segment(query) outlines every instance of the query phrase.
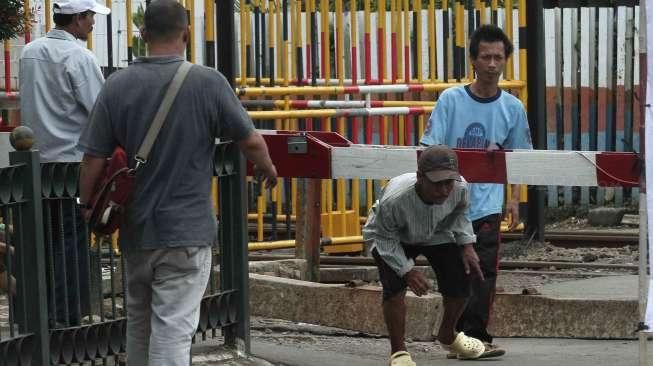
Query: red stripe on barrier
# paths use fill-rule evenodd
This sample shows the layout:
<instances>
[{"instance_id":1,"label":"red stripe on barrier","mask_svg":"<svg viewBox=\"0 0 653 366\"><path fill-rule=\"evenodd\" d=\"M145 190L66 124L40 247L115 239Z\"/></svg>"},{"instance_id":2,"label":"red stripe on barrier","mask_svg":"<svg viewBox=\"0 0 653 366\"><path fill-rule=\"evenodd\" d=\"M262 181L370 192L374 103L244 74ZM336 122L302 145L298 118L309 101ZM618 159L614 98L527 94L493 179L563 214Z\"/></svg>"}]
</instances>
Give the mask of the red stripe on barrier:
<instances>
[{"instance_id":1,"label":"red stripe on barrier","mask_svg":"<svg viewBox=\"0 0 653 366\"><path fill-rule=\"evenodd\" d=\"M408 87L410 92L421 92L425 89L423 84L409 84Z\"/></svg>"},{"instance_id":2,"label":"red stripe on barrier","mask_svg":"<svg viewBox=\"0 0 653 366\"><path fill-rule=\"evenodd\" d=\"M457 154L459 162L459 169L460 173L468 182L499 183L507 183L507 173L505 155L505 151L497 151L490 153L483 150L469 150L453 149Z\"/></svg>"},{"instance_id":3,"label":"red stripe on barrier","mask_svg":"<svg viewBox=\"0 0 653 366\"><path fill-rule=\"evenodd\" d=\"M384 101L379 100L375 100L370 102L370 106L373 108L384 107L385 104Z\"/></svg>"},{"instance_id":4,"label":"red stripe on barrier","mask_svg":"<svg viewBox=\"0 0 653 366\"><path fill-rule=\"evenodd\" d=\"M639 184L639 179L641 168L641 163L637 156L632 153L604 152L596 154L597 174L597 185L604 187L618 186L627 187L637 187Z\"/></svg>"},{"instance_id":5,"label":"red stripe on barrier","mask_svg":"<svg viewBox=\"0 0 653 366\"><path fill-rule=\"evenodd\" d=\"M302 153L292 154L288 153L288 136L284 136L284 133L278 134L263 134L271 158L277 169L278 177L301 177L329 179L331 176L331 159L329 142L324 142L313 136L312 132L305 135L306 141L306 153ZM248 176L253 174L252 164L248 162Z\"/></svg>"},{"instance_id":6,"label":"red stripe on barrier","mask_svg":"<svg viewBox=\"0 0 653 366\"><path fill-rule=\"evenodd\" d=\"M423 114L425 111L426 110L422 107L409 107L409 114L412 115L416 115ZM410 132L411 132L408 121L405 121L407 137L409 137Z\"/></svg>"}]
</instances>

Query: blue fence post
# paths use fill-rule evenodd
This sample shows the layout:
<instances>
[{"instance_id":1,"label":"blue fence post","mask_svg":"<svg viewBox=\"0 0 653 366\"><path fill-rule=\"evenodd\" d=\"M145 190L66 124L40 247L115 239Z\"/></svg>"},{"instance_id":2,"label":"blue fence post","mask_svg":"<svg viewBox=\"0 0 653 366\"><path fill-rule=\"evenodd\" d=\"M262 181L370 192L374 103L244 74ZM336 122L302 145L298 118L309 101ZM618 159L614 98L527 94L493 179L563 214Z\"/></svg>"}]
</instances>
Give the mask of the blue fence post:
<instances>
[{"instance_id":1,"label":"blue fence post","mask_svg":"<svg viewBox=\"0 0 653 366\"><path fill-rule=\"evenodd\" d=\"M10 165L24 164L26 168L22 177L24 202L23 209L21 233L22 237L22 248L24 258L30 258L29 268L19 268L18 272L24 275L23 280L30 285L24 287L26 292L24 298L31 299L23 304L26 317L23 333L33 333L35 342L33 362L33 366L45 366L50 364L48 316L47 303L45 253L43 231L41 188L41 165L38 151L17 151L9 153Z\"/></svg>"}]
</instances>

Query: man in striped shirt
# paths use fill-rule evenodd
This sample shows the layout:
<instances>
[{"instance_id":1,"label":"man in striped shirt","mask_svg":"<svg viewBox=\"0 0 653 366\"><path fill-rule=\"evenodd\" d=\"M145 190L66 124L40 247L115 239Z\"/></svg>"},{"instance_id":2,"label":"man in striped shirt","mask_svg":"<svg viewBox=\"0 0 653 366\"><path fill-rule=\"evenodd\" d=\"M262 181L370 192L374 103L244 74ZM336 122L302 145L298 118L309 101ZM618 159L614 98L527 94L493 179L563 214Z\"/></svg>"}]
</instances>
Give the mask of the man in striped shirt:
<instances>
[{"instance_id":1,"label":"man in striped shirt","mask_svg":"<svg viewBox=\"0 0 653 366\"><path fill-rule=\"evenodd\" d=\"M484 345L478 340L455 332L455 325L464 308L466 300L470 294L470 276L475 275L483 277L473 245L476 240L471 223L465 214L468 207L468 186L458 173L457 157L451 149L443 145L433 145L419 155L417 172L404 174L391 179L373 206L363 229L364 238L377 264L383 289L383 313L391 343L390 365L410 366L415 365L407 351L404 340L406 311L405 296L407 286L418 296L426 294L429 289L429 282L423 273L415 268L415 258L421 254L427 258L437 276L438 288L443 297L444 313L437 337L438 341L446 347L461 352L456 352L464 358L492 357L485 354Z\"/></svg>"}]
</instances>

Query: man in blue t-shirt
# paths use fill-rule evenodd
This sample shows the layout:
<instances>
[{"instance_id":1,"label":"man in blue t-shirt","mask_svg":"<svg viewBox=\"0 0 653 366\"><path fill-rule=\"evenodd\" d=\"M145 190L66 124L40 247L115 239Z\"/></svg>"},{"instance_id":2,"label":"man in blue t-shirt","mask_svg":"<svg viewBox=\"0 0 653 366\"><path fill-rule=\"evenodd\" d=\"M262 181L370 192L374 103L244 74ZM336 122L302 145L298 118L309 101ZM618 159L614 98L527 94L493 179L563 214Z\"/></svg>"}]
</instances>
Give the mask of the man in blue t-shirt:
<instances>
[{"instance_id":1,"label":"man in blue t-shirt","mask_svg":"<svg viewBox=\"0 0 653 366\"><path fill-rule=\"evenodd\" d=\"M501 148L512 149L532 149L530 134L524 107L517 98L499 88L498 83L507 60L513 51L513 45L501 29L492 25L483 25L472 34L470 42L470 60L477 77L471 84L447 89L440 96L420 141L422 145L444 144L454 148L491 149ZM470 184L470 206L468 214L477 237L475 248L480 260L485 280L476 279L472 283L472 294L466 308L457 325L457 330L484 341L492 348L492 337L487 331L490 310L494 299L498 266L501 221L504 198L504 187L500 184ZM512 193L506 204L506 214L511 214L513 229L519 222L519 186L513 186Z\"/></svg>"}]
</instances>

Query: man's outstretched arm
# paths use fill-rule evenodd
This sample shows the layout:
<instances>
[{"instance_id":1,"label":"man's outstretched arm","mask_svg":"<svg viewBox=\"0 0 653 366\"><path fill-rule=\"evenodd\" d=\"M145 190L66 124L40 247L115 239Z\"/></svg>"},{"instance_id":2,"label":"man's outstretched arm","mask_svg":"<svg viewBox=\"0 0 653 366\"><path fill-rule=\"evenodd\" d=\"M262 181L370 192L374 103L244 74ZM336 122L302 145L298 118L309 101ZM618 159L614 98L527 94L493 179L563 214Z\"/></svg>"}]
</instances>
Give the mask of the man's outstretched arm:
<instances>
[{"instance_id":1,"label":"man's outstretched arm","mask_svg":"<svg viewBox=\"0 0 653 366\"><path fill-rule=\"evenodd\" d=\"M248 160L254 164L254 175L257 180L265 180L265 187L270 188L275 186L277 182L277 171L269 155L266 143L264 139L257 131L254 130L249 133L247 137L238 142L238 146Z\"/></svg>"}]
</instances>

